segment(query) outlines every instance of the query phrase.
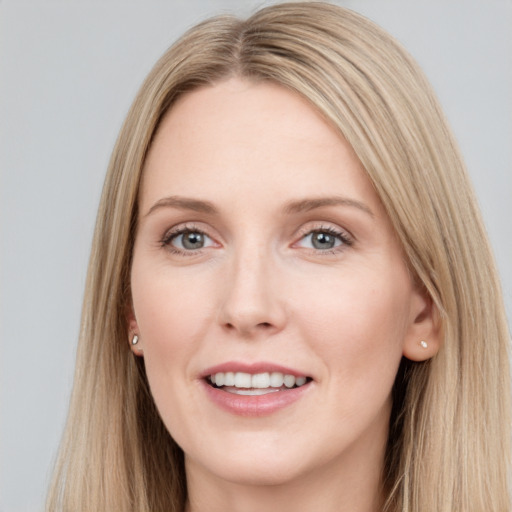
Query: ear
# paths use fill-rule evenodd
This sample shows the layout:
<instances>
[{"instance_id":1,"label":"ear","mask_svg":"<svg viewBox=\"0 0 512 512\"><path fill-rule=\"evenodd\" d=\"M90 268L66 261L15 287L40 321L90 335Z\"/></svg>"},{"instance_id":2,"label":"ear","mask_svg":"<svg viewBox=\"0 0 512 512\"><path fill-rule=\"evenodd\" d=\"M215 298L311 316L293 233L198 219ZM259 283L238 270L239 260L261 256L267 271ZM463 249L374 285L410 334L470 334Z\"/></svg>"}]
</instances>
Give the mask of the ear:
<instances>
[{"instance_id":1,"label":"ear","mask_svg":"<svg viewBox=\"0 0 512 512\"><path fill-rule=\"evenodd\" d=\"M403 347L403 354L407 359L418 362L428 360L437 354L442 344L442 340L439 313L430 296L425 291L415 290L412 296L409 324Z\"/></svg>"},{"instance_id":2,"label":"ear","mask_svg":"<svg viewBox=\"0 0 512 512\"><path fill-rule=\"evenodd\" d=\"M141 337L137 322L132 306L127 307L127 311L126 315L128 327L128 340L130 348L136 356L143 356L143 349Z\"/></svg>"}]
</instances>

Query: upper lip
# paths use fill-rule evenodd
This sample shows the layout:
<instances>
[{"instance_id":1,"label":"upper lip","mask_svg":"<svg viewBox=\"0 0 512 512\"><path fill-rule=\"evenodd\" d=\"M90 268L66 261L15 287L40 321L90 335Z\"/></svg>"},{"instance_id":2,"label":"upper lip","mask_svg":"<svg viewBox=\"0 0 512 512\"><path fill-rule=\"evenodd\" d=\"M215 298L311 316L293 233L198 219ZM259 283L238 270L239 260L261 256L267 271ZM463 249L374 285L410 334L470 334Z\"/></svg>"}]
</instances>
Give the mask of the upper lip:
<instances>
[{"instance_id":1,"label":"upper lip","mask_svg":"<svg viewBox=\"0 0 512 512\"><path fill-rule=\"evenodd\" d=\"M279 372L288 375L292 375L296 377L311 377L308 374L298 370L274 363L266 362L253 362L249 363L245 362L229 361L205 369L200 375L201 379L217 373L235 372L240 372L253 374Z\"/></svg>"}]
</instances>

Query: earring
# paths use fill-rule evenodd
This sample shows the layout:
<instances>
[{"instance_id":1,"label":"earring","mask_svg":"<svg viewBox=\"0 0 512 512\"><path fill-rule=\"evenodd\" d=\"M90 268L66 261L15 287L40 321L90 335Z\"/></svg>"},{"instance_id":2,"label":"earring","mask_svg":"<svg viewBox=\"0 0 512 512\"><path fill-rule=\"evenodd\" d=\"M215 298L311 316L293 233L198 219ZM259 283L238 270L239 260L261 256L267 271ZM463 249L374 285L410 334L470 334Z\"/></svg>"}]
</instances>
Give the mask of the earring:
<instances>
[{"instance_id":1,"label":"earring","mask_svg":"<svg viewBox=\"0 0 512 512\"><path fill-rule=\"evenodd\" d=\"M420 340L420 343L421 347L425 349L429 347L428 346L427 342L422 340L421 342Z\"/></svg>"},{"instance_id":2,"label":"earring","mask_svg":"<svg viewBox=\"0 0 512 512\"><path fill-rule=\"evenodd\" d=\"M138 343L139 339L138 335L135 334L132 339L131 344L134 346Z\"/></svg>"}]
</instances>

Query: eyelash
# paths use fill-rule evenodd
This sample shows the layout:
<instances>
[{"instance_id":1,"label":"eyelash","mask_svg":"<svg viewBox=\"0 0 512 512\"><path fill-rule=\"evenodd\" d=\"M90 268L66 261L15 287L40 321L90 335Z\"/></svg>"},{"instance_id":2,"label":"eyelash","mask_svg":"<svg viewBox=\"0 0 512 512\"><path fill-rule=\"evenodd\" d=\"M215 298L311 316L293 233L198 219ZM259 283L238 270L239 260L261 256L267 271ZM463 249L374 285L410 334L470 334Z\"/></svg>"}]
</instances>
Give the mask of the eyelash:
<instances>
[{"instance_id":1,"label":"eyelash","mask_svg":"<svg viewBox=\"0 0 512 512\"><path fill-rule=\"evenodd\" d=\"M172 245L172 241L181 235L188 233L197 233L209 238L210 238L205 231L192 224L188 224L186 225L177 227L170 230L165 233L160 243L160 245L168 250L173 254L185 256L189 256L198 254L202 249L190 250L182 250Z\"/></svg>"},{"instance_id":2,"label":"eyelash","mask_svg":"<svg viewBox=\"0 0 512 512\"><path fill-rule=\"evenodd\" d=\"M334 237L340 241L340 245L330 249L316 249L312 248L308 249L316 254L327 255L336 254L353 245L354 241L352 237L346 232L335 228L331 226L319 226L317 227L304 229L299 234L299 239L294 245L302 241L308 236L318 233L325 233ZM161 247L167 249L173 254L184 256L191 256L199 254L203 248L192 250L182 250L172 245L172 241L181 235L188 233L196 233L208 238L212 239L205 231L194 225L188 224L170 230L166 232L160 242Z\"/></svg>"},{"instance_id":3,"label":"eyelash","mask_svg":"<svg viewBox=\"0 0 512 512\"><path fill-rule=\"evenodd\" d=\"M351 235L344 231L337 229L332 226L321 225L313 228L308 227L308 228L301 231L299 240L295 244L299 243L308 236L318 233L324 233L332 236L340 241L341 245L328 249L321 250L312 248L310 250L317 254L325 256L336 254L353 245L354 241Z\"/></svg>"}]
</instances>

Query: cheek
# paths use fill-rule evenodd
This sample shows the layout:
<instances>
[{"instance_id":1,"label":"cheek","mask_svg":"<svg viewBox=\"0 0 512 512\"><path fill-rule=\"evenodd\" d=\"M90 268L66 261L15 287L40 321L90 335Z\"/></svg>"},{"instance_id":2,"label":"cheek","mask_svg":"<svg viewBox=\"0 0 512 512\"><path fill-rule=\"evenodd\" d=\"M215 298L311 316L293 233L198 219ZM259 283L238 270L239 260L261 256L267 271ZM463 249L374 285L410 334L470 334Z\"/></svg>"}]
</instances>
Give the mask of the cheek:
<instances>
[{"instance_id":1,"label":"cheek","mask_svg":"<svg viewBox=\"0 0 512 512\"><path fill-rule=\"evenodd\" d=\"M163 262L153 261L145 255L139 257L135 254L131 275L131 285L133 305L137 323L142 334L151 345L166 341L174 343L175 339L193 336L195 332L202 327L201 318L209 313L205 310L210 303L203 298L209 295L208 286L209 280L195 274L178 269L174 269L164 260Z\"/></svg>"},{"instance_id":2,"label":"cheek","mask_svg":"<svg viewBox=\"0 0 512 512\"><path fill-rule=\"evenodd\" d=\"M189 364L207 328L204 319L208 312L202 311L207 303L201 302L197 288L189 286L172 275L165 269L148 269L138 265L135 260L132 270L132 295L134 310L140 332L147 378L155 404L166 427L176 440L187 440L187 431L190 427L184 419L198 416L201 411L196 411L193 390L190 384L194 376Z\"/></svg>"},{"instance_id":3,"label":"cheek","mask_svg":"<svg viewBox=\"0 0 512 512\"><path fill-rule=\"evenodd\" d=\"M157 392L159 386L168 387L171 381L176 385L185 378L190 378L188 361L207 329L205 318L212 315L207 309L209 302L200 299L205 296L198 289L165 268L147 268L135 259L131 277L132 298L135 315L141 335L141 346L144 351L144 359L148 377L153 390Z\"/></svg>"},{"instance_id":4,"label":"cheek","mask_svg":"<svg viewBox=\"0 0 512 512\"><path fill-rule=\"evenodd\" d=\"M368 272L364 274L354 272L324 286L321 290L306 295L298 309L309 309L307 315L303 315L302 327L310 343L328 368L330 377L337 380L340 386L359 386L366 388L384 385L389 389L392 385L402 354L402 349L407 330L407 321L409 316L408 297L410 286L408 277L401 273L397 273L387 276L378 273Z\"/></svg>"}]
</instances>

